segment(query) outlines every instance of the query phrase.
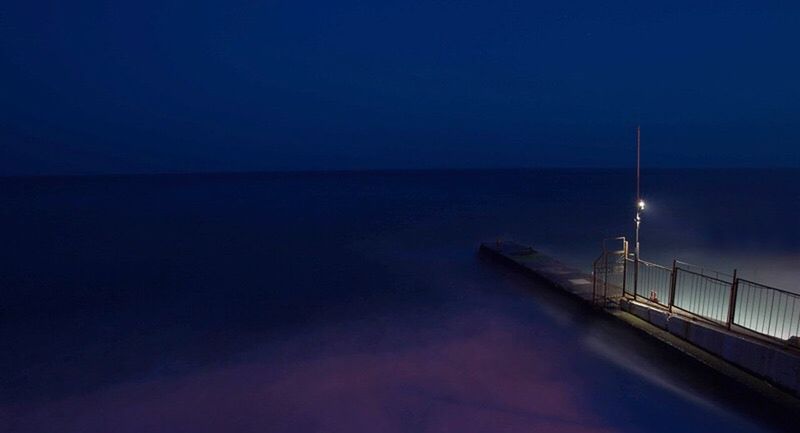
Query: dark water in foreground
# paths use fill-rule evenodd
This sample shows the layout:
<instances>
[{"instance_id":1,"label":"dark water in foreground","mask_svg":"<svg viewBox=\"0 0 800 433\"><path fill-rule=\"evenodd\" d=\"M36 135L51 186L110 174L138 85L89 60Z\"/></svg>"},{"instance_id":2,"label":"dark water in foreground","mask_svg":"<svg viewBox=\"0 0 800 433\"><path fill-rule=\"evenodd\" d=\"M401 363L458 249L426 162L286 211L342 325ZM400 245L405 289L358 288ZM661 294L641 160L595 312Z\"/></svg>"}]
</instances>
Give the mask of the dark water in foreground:
<instances>
[{"instance_id":1,"label":"dark water in foreground","mask_svg":"<svg viewBox=\"0 0 800 433\"><path fill-rule=\"evenodd\" d=\"M0 254L0 431L118 432L327 431L759 431L778 417L752 396L631 331L592 316L553 293L474 255L479 241L507 237L528 242L587 269L602 237L629 230L632 189L628 171L564 171L428 172L11 179L0 180L2 247ZM666 262L674 256L715 267L736 267L751 278L795 291L800 287L800 171L660 171L644 178L649 205L643 228L643 256Z\"/></svg>"}]
</instances>

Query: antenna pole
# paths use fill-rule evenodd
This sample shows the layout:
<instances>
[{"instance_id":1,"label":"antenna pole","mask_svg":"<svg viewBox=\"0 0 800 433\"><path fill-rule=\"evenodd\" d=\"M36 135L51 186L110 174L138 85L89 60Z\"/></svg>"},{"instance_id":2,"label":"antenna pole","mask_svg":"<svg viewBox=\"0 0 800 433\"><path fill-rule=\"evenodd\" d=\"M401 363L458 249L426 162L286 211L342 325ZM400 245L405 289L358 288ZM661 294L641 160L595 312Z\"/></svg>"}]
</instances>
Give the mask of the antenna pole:
<instances>
[{"instance_id":1,"label":"antenna pole","mask_svg":"<svg viewBox=\"0 0 800 433\"><path fill-rule=\"evenodd\" d=\"M640 190L640 154L641 142L640 127L641 126L637 125L636 134L637 155L636 178L636 194L637 206L640 199L641 201Z\"/></svg>"},{"instance_id":2,"label":"antenna pole","mask_svg":"<svg viewBox=\"0 0 800 433\"><path fill-rule=\"evenodd\" d=\"M640 154L641 142L640 125L637 125L636 132L636 144L637 148L636 167L636 207L635 222L636 226L635 235L635 253L637 262L638 262L640 253L639 231L641 220L640 213L643 208L643 201L641 200L640 189Z\"/></svg>"}]
</instances>

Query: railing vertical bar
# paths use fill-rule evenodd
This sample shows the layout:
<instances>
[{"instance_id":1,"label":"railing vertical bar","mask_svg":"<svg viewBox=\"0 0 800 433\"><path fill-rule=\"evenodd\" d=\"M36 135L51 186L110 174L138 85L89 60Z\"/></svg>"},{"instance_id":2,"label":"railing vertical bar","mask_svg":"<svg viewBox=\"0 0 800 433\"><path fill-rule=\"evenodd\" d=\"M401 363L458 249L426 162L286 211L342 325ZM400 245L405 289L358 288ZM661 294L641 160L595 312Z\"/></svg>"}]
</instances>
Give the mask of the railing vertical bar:
<instances>
[{"instance_id":1,"label":"railing vertical bar","mask_svg":"<svg viewBox=\"0 0 800 433\"><path fill-rule=\"evenodd\" d=\"M791 298L787 298L787 302L783 303L782 302L783 308L783 313L781 317L780 336L781 340L782 338L783 340L786 333L786 329L787 317L789 309L789 301L791 301ZM789 320L791 320L791 316L789 316Z\"/></svg>"},{"instance_id":2,"label":"railing vertical bar","mask_svg":"<svg viewBox=\"0 0 800 433\"><path fill-rule=\"evenodd\" d=\"M688 276L679 271L679 285L676 289L676 294L680 292L680 304L682 307L688 305L688 300L692 296L692 292L690 291L691 287L690 285L687 285L687 280Z\"/></svg>"},{"instance_id":3,"label":"railing vertical bar","mask_svg":"<svg viewBox=\"0 0 800 433\"><path fill-rule=\"evenodd\" d=\"M683 308L687 306L692 295L691 286L688 282L688 274L685 274L682 269L679 268L678 275L678 284L676 288L676 298L679 294L680 299L679 303L675 304Z\"/></svg>"},{"instance_id":4,"label":"railing vertical bar","mask_svg":"<svg viewBox=\"0 0 800 433\"><path fill-rule=\"evenodd\" d=\"M798 301L798 299L797 298L793 298L792 311L791 315L792 319L793 320L795 316L795 309L797 305ZM800 327L800 315L797 316L799 316L797 321L798 327L799 329ZM792 332L792 325L790 321L789 331L790 335Z\"/></svg>"},{"instance_id":5,"label":"railing vertical bar","mask_svg":"<svg viewBox=\"0 0 800 433\"><path fill-rule=\"evenodd\" d=\"M733 277L733 281L731 284L729 296L728 314L727 323L727 328L730 329L732 324L735 313L736 288L737 280L737 271L738 270L734 269Z\"/></svg>"},{"instance_id":6,"label":"railing vertical bar","mask_svg":"<svg viewBox=\"0 0 800 433\"><path fill-rule=\"evenodd\" d=\"M759 318L760 316L759 330L763 332L764 326L763 326L765 321L764 317L766 310L766 304L763 299L764 297L763 291L759 291ZM764 311L762 314L761 310L763 306Z\"/></svg>"},{"instance_id":7,"label":"railing vertical bar","mask_svg":"<svg viewBox=\"0 0 800 433\"><path fill-rule=\"evenodd\" d=\"M707 291L708 295L707 302L708 313L709 317L719 320L718 314L718 309L716 303L716 294L718 286L719 285L709 280L708 279L706 283L708 287Z\"/></svg>"},{"instance_id":8,"label":"railing vertical bar","mask_svg":"<svg viewBox=\"0 0 800 433\"><path fill-rule=\"evenodd\" d=\"M713 288L710 291L710 298L709 307L711 311L715 318L721 322L725 321L725 314L720 314L721 308L725 306L721 302L717 302L721 299L718 295L720 290L720 286L718 283L710 282L709 281L709 285Z\"/></svg>"},{"instance_id":9,"label":"railing vertical bar","mask_svg":"<svg viewBox=\"0 0 800 433\"><path fill-rule=\"evenodd\" d=\"M762 316L761 312L762 296L762 292L754 290L754 296L756 299L755 303L756 305L754 320L754 329L761 330L761 320Z\"/></svg>"},{"instance_id":10,"label":"railing vertical bar","mask_svg":"<svg viewBox=\"0 0 800 433\"><path fill-rule=\"evenodd\" d=\"M752 329L759 329L759 321L760 313L759 315L760 303L760 293L753 289L753 303L751 307L753 310L753 317L751 320L752 325Z\"/></svg>"},{"instance_id":11,"label":"railing vertical bar","mask_svg":"<svg viewBox=\"0 0 800 433\"><path fill-rule=\"evenodd\" d=\"M780 293L776 293L776 296L777 300L773 315L774 315L774 329L773 334L777 334L778 332L779 321L779 317L781 309L781 301L782 297Z\"/></svg>"},{"instance_id":12,"label":"railing vertical bar","mask_svg":"<svg viewBox=\"0 0 800 433\"><path fill-rule=\"evenodd\" d=\"M753 329L758 329L759 323L760 313L761 299L761 295L760 291L756 290L756 288L751 285L751 289L753 293L753 303L752 307L753 311L753 317L750 322L753 324Z\"/></svg>"},{"instance_id":13,"label":"railing vertical bar","mask_svg":"<svg viewBox=\"0 0 800 433\"><path fill-rule=\"evenodd\" d=\"M653 293L656 300L657 303L659 298L658 295L658 289L656 268L651 268L650 283L649 291Z\"/></svg>"},{"instance_id":14,"label":"railing vertical bar","mask_svg":"<svg viewBox=\"0 0 800 433\"><path fill-rule=\"evenodd\" d=\"M768 330L768 326L769 324L768 319L769 317L767 313L769 309L769 305L768 301L769 297L770 294L765 292L762 289L762 293L764 298L764 311L762 315L763 318L762 323L762 333L766 333L765 330Z\"/></svg>"},{"instance_id":15,"label":"railing vertical bar","mask_svg":"<svg viewBox=\"0 0 800 433\"><path fill-rule=\"evenodd\" d=\"M769 319L767 330L766 334L770 334L772 330L773 316L774 307L775 301L775 293L773 290L770 304L770 308L768 317Z\"/></svg>"},{"instance_id":16,"label":"railing vertical bar","mask_svg":"<svg viewBox=\"0 0 800 433\"><path fill-rule=\"evenodd\" d=\"M730 308L730 293L733 289L729 286L720 284L718 288L718 292L719 294L718 298L720 301L720 309L719 307L720 320L722 321L726 320L727 313ZM728 305L726 306L726 302Z\"/></svg>"},{"instance_id":17,"label":"railing vertical bar","mask_svg":"<svg viewBox=\"0 0 800 433\"><path fill-rule=\"evenodd\" d=\"M693 284L692 275L687 273L684 279L685 294L685 298L683 301L683 306L687 309L691 309L695 305L696 293L694 289Z\"/></svg>"},{"instance_id":18,"label":"railing vertical bar","mask_svg":"<svg viewBox=\"0 0 800 433\"><path fill-rule=\"evenodd\" d=\"M744 326L744 324L747 320L749 310L747 309L748 301L747 302L749 292L747 292L747 285L744 286L745 291L743 295L742 291L742 287L740 282L738 289L739 294L740 298L739 313L738 315L740 319L738 323L736 322L734 323L739 325ZM734 319L736 320L736 316Z\"/></svg>"},{"instance_id":19,"label":"railing vertical bar","mask_svg":"<svg viewBox=\"0 0 800 433\"><path fill-rule=\"evenodd\" d=\"M711 280L706 279L705 282L706 304L707 317L711 318L716 319L716 313L714 304L714 300L715 284L710 281Z\"/></svg>"},{"instance_id":20,"label":"railing vertical bar","mask_svg":"<svg viewBox=\"0 0 800 433\"><path fill-rule=\"evenodd\" d=\"M748 313L748 317L747 326L751 328L752 328L753 308L753 291L751 290L749 284L748 287L748 310L747 308Z\"/></svg>"},{"instance_id":21,"label":"railing vertical bar","mask_svg":"<svg viewBox=\"0 0 800 433\"><path fill-rule=\"evenodd\" d=\"M790 297L791 301L791 306L792 308L790 313L789 308L788 302L786 308L786 312L788 316L788 320L785 320L784 324L789 326L785 326L782 330L782 335L791 334L791 326L794 315L795 299ZM786 336L790 337L791 335Z\"/></svg>"},{"instance_id":22,"label":"railing vertical bar","mask_svg":"<svg viewBox=\"0 0 800 433\"><path fill-rule=\"evenodd\" d=\"M669 301L668 308L671 314L673 308L675 295L675 290L677 275L677 262L674 258L673 262L673 266L670 281L669 297Z\"/></svg>"},{"instance_id":23,"label":"railing vertical bar","mask_svg":"<svg viewBox=\"0 0 800 433\"><path fill-rule=\"evenodd\" d=\"M792 301L792 308L790 320L788 330L789 337L793 336L792 335L792 331L795 314L795 310L797 303L797 298L793 298ZM798 320L798 325L800 325L800 320Z\"/></svg>"},{"instance_id":24,"label":"railing vertical bar","mask_svg":"<svg viewBox=\"0 0 800 433\"><path fill-rule=\"evenodd\" d=\"M717 318L714 310L713 299L714 289L715 285L709 280L705 278L704 285L705 287L704 292L706 295L706 300L705 302L707 315L705 316L713 319Z\"/></svg>"},{"instance_id":25,"label":"railing vertical bar","mask_svg":"<svg viewBox=\"0 0 800 433\"><path fill-rule=\"evenodd\" d=\"M737 313L734 317L734 324L738 324L737 321L737 315L740 323L742 318L742 317L746 317L746 309L742 308L746 305L746 295L741 297L741 289L737 280L737 301L736 299L737 307Z\"/></svg>"},{"instance_id":26,"label":"railing vertical bar","mask_svg":"<svg viewBox=\"0 0 800 433\"><path fill-rule=\"evenodd\" d=\"M662 298L660 296L660 289L661 285L659 284L660 276L660 269L654 268L652 278L651 276L652 282L651 290L654 294L654 296L657 300L657 302L661 302Z\"/></svg>"},{"instance_id":27,"label":"railing vertical bar","mask_svg":"<svg viewBox=\"0 0 800 433\"><path fill-rule=\"evenodd\" d=\"M707 302L708 316L713 318L719 321L718 312L718 306L716 302L716 293L719 285L711 281L707 281L708 290L707 288L708 295Z\"/></svg>"},{"instance_id":28,"label":"railing vertical bar","mask_svg":"<svg viewBox=\"0 0 800 433\"><path fill-rule=\"evenodd\" d=\"M799 336L800 336L800 317L798 317L797 324L794 334L794 335ZM797 297L795 300L795 304L798 302Z\"/></svg>"},{"instance_id":29,"label":"railing vertical bar","mask_svg":"<svg viewBox=\"0 0 800 433\"><path fill-rule=\"evenodd\" d=\"M624 247L623 266L622 286L622 290L623 298L626 294L627 272L627 246Z\"/></svg>"},{"instance_id":30,"label":"railing vertical bar","mask_svg":"<svg viewBox=\"0 0 800 433\"><path fill-rule=\"evenodd\" d=\"M647 266L640 261L638 264L639 268L639 272L638 277L639 283L637 287L638 294L643 298L648 299L646 291L647 281Z\"/></svg>"},{"instance_id":31,"label":"railing vertical bar","mask_svg":"<svg viewBox=\"0 0 800 433\"><path fill-rule=\"evenodd\" d=\"M727 300L722 296L722 290L719 284L715 283L711 285L714 287L713 291L711 307L714 311L714 314L719 322L723 322L726 320L726 316L727 310L723 314L722 310L724 307L724 302Z\"/></svg>"},{"instance_id":32,"label":"railing vertical bar","mask_svg":"<svg viewBox=\"0 0 800 433\"><path fill-rule=\"evenodd\" d=\"M655 268L651 268L650 282L650 286L649 288L650 292L653 292L654 296L654 297L657 301L659 299L658 294L657 273L656 274L657 269Z\"/></svg>"},{"instance_id":33,"label":"railing vertical bar","mask_svg":"<svg viewBox=\"0 0 800 433\"><path fill-rule=\"evenodd\" d=\"M787 303L785 301L784 303L785 297L783 294L779 294L778 310L778 314L776 316L776 334L782 337L784 333L784 327L786 316Z\"/></svg>"},{"instance_id":34,"label":"railing vertical bar","mask_svg":"<svg viewBox=\"0 0 800 433\"><path fill-rule=\"evenodd\" d=\"M697 309L698 313L702 316L703 306L704 306L703 299L703 289L702 291L703 280L698 280L695 276L695 282L697 282L697 295L698 293Z\"/></svg>"},{"instance_id":35,"label":"railing vertical bar","mask_svg":"<svg viewBox=\"0 0 800 433\"><path fill-rule=\"evenodd\" d=\"M700 290L701 302L701 306L700 310L701 312L701 316L708 317L707 311L708 307L707 300L707 293L708 280L704 279L701 279L699 284Z\"/></svg>"},{"instance_id":36,"label":"railing vertical bar","mask_svg":"<svg viewBox=\"0 0 800 433\"><path fill-rule=\"evenodd\" d=\"M782 302L783 296L779 294L778 309L777 308L776 318L775 333L778 337L783 335L783 328L785 317L785 308L786 304Z\"/></svg>"},{"instance_id":37,"label":"railing vertical bar","mask_svg":"<svg viewBox=\"0 0 800 433\"><path fill-rule=\"evenodd\" d=\"M765 294L764 311L763 315L764 319L762 327L762 333L768 334L771 322L770 313L771 309L771 305L772 300L769 293L764 292Z\"/></svg>"},{"instance_id":38,"label":"railing vertical bar","mask_svg":"<svg viewBox=\"0 0 800 433\"><path fill-rule=\"evenodd\" d=\"M704 288L706 281L703 279L699 279L698 286L699 293L698 291L700 302L699 300L700 305L699 309L701 317L702 316L704 316L703 311L704 313L705 305L705 293Z\"/></svg>"},{"instance_id":39,"label":"railing vertical bar","mask_svg":"<svg viewBox=\"0 0 800 433\"><path fill-rule=\"evenodd\" d=\"M782 339L788 339L791 335L790 336L791 330L791 326L793 318L794 307L795 299L790 297L789 300L791 303L791 313L790 308L789 302L787 302L784 315L784 321L781 332Z\"/></svg>"}]
</instances>

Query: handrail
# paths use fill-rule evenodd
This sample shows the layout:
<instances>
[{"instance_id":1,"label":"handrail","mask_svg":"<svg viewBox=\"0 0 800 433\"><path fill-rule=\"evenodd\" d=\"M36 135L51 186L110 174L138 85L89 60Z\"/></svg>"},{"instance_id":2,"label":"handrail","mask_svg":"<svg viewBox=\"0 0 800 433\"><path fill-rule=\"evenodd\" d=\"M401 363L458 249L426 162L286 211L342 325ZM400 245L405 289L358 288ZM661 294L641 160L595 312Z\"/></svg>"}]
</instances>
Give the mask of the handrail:
<instances>
[{"instance_id":1,"label":"handrail","mask_svg":"<svg viewBox=\"0 0 800 433\"><path fill-rule=\"evenodd\" d=\"M647 261L642 259L639 259L639 263L642 263L648 266L651 266L656 267L662 269L671 271L672 269L656 263ZM636 260L634 259L628 259L626 260L632 261Z\"/></svg>"},{"instance_id":2,"label":"handrail","mask_svg":"<svg viewBox=\"0 0 800 433\"><path fill-rule=\"evenodd\" d=\"M748 283L752 285L757 286L761 289L771 290L783 293L791 296L800 298L800 294L782 289L777 288L773 287L760 283L750 280L742 278L738 278L739 281Z\"/></svg>"},{"instance_id":3,"label":"handrail","mask_svg":"<svg viewBox=\"0 0 800 433\"><path fill-rule=\"evenodd\" d=\"M731 282L714 277L700 273L681 268L677 268L679 271L691 274L713 280L720 283L727 284L731 284Z\"/></svg>"},{"instance_id":4,"label":"handrail","mask_svg":"<svg viewBox=\"0 0 800 433\"><path fill-rule=\"evenodd\" d=\"M705 275L706 268L701 266L675 259L674 261L676 265L684 265L688 267L694 268L699 270L700 275ZM712 272L718 276L722 275L733 279L733 274L728 274L724 272L713 270L709 270L707 271ZM687 270L682 268L680 269Z\"/></svg>"}]
</instances>

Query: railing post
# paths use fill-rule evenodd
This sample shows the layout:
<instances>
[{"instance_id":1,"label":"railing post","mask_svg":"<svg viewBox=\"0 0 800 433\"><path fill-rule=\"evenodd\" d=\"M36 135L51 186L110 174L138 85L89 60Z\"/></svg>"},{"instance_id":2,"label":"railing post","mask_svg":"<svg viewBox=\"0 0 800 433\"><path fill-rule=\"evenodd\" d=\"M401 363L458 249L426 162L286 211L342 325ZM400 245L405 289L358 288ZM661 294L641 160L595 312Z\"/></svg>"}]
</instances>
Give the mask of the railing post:
<instances>
[{"instance_id":1,"label":"railing post","mask_svg":"<svg viewBox=\"0 0 800 433\"><path fill-rule=\"evenodd\" d=\"M638 277L639 263L639 259L638 254L635 254L634 269L634 283L633 298L635 301L638 291Z\"/></svg>"},{"instance_id":2,"label":"railing post","mask_svg":"<svg viewBox=\"0 0 800 433\"><path fill-rule=\"evenodd\" d=\"M628 241L623 239L623 294L622 292L623 297L626 297L628 288L627 286L627 279L628 265L627 267L629 252Z\"/></svg>"},{"instance_id":3,"label":"railing post","mask_svg":"<svg viewBox=\"0 0 800 433\"><path fill-rule=\"evenodd\" d=\"M623 299L626 295L627 271L627 247L626 249L623 256L623 265L622 286L622 293Z\"/></svg>"},{"instance_id":4,"label":"railing post","mask_svg":"<svg viewBox=\"0 0 800 433\"><path fill-rule=\"evenodd\" d=\"M674 258L673 263L671 277L669 292L668 307L669 312L672 313L672 310L674 302L676 285L677 275L677 262Z\"/></svg>"},{"instance_id":5,"label":"railing post","mask_svg":"<svg viewBox=\"0 0 800 433\"><path fill-rule=\"evenodd\" d=\"M731 284L731 289L729 301L729 306L727 322L727 328L730 329L732 324L734 320L735 312L735 307L738 289L738 282L737 271L738 270L734 269L733 276L733 280Z\"/></svg>"}]
</instances>

